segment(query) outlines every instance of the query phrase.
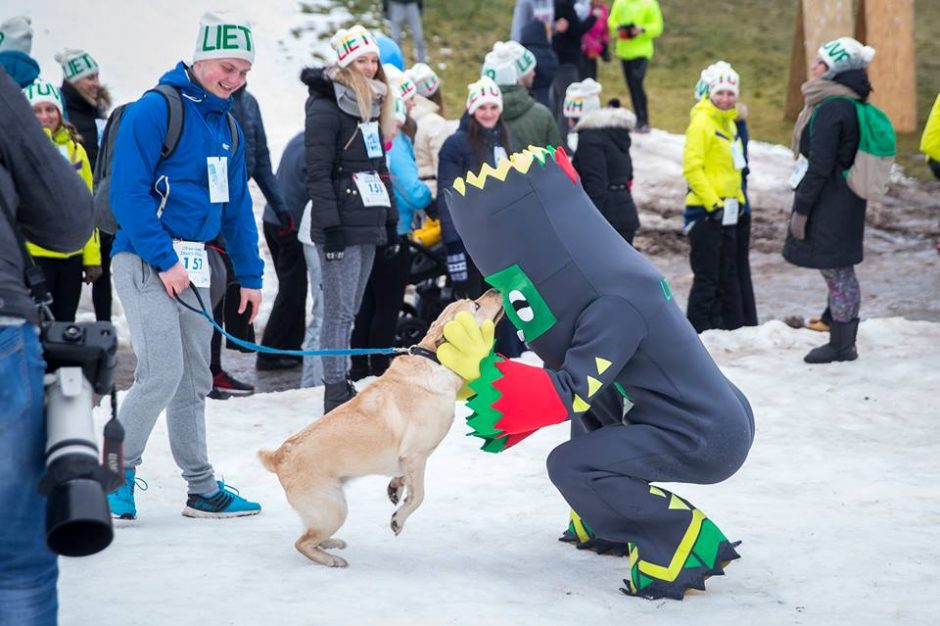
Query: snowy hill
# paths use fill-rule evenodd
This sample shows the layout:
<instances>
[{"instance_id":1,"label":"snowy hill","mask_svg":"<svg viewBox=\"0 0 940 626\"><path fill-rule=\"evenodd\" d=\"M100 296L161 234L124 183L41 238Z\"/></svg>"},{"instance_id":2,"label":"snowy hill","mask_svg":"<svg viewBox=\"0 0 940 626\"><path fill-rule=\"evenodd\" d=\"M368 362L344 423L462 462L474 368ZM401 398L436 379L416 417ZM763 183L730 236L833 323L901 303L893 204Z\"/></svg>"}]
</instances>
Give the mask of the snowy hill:
<instances>
[{"instance_id":1,"label":"snowy hill","mask_svg":"<svg viewBox=\"0 0 940 626\"><path fill-rule=\"evenodd\" d=\"M800 359L822 336L775 322L733 332L710 331L702 337L724 371L747 395L755 410L757 433L751 456L737 475L720 485L673 487L715 519L730 538L742 540L741 559L730 566L727 576L709 579L707 592L690 594L683 602L636 600L618 592L628 561L581 551L555 540L567 523L567 507L547 478L544 462L549 451L568 436L565 425L546 429L499 456L478 451L478 439L466 438L462 407L451 432L428 462L427 499L397 538L387 526L393 508L384 494L388 479L364 478L347 488L350 516L339 535L350 544L341 554L351 563L347 570L328 569L309 561L292 548L302 529L277 480L255 459L257 449L274 447L321 414L322 388L208 403L209 450L217 472L265 507L260 517L229 520L192 520L181 516L186 489L170 456L164 422L158 422L139 473L151 487L138 495L139 520L117 528L113 546L91 558L61 560L61 623L65 625L106 624L420 624L711 624L934 624L937 606L934 581L940 549L940 501L935 496L940 477L940 452L934 394L940 389L940 324L892 319L863 321L859 334L860 361L810 368ZM107 412L100 408L95 416L101 424Z\"/></svg>"}]
</instances>

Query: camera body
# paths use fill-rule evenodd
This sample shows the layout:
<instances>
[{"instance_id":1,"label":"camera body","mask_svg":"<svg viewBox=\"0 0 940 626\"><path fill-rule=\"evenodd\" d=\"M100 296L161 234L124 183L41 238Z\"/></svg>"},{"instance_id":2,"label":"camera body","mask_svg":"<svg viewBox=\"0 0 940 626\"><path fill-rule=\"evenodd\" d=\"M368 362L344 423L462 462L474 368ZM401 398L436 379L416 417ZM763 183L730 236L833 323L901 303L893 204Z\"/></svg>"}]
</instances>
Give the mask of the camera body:
<instances>
[{"instance_id":1,"label":"camera body","mask_svg":"<svg viewBox=\"0 0 940 626\"><path fill-rule=\"evenodd\" d=\"M105 466L100 463L92 416L93 393L108 394L113 391L113 373L117 357L117 340L113 326L108 322L79 323L67 322L48 322L42 326L42 341L46 363L46 472L39 484L39 491L47 497L46 525L48 546L56 553L67 556L84 556L96 553L108 546L113 538L111 517L105 493L119 487L124 479L120 449L124 431L113 416L105 430Z\"/></svg>"}]
</instances>

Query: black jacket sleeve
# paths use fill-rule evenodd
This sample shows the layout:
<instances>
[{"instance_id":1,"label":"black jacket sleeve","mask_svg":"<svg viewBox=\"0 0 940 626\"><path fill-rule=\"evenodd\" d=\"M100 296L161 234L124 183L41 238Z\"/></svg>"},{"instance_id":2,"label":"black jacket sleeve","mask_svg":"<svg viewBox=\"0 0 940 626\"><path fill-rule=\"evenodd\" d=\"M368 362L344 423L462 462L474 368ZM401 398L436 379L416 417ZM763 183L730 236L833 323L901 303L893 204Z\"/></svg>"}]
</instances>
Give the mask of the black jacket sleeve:
<instances>
[{"instance_id":1,"label":"black jacket sleeve","mask_svg":"<svg viewBox=\"0 0 940 626\"><path fill-rule=\"evenodd\" d=\"M847 100L839 99L819 106L811 125L807 125L808 141L808 169L795 194L793 210L807 216L819 199L826 183L841 167L839 156L844 143L850 139L849 135L852 127L848 119L854 120L855 114L854 104Z\"/></svg>"},{"instance_id":2,"label":"black jacket sleeve","mask_svg":"<svg viewBox=\"0 0 940 626\"><path fill-rule=\"evenodd\" d=\"M603 212L606 201L610 180L604 147L600 141L596 141L588 136L586 141L579 140L578 148L576 154L576 161L583 188L597 208Z\"/></svg>"},{"instance_id":3,"label":"black jacket sleeve","mask_svg":"<svg viewBox=\"0 0 940 626\"><path fill-rule=\"evenodd\" d=\"M326 98L310 97L307 102L306 109L305 138L306 184L308 196L312 202L311 225L322 230L342 226L333 179L334 161L336 157L338 137L340 125L338 107Z\"/></svg>"},{"instance_id":4,"label":"black jacket sleeve","mask_svg":"<svg viewBox=\"0 0 940 626\"><path fill-rule=\"evenodd\" d=\"M445 244L459 242L461 239L454 225L446 198L445 191L451 188L456 178L467 175L466 160L463 148L465 143L460 135L455 133L448 138L443 145L439 154L438 169L438 196L445 199L438 202L442 233L442 237Z\"/></svg>"}]
</instances>

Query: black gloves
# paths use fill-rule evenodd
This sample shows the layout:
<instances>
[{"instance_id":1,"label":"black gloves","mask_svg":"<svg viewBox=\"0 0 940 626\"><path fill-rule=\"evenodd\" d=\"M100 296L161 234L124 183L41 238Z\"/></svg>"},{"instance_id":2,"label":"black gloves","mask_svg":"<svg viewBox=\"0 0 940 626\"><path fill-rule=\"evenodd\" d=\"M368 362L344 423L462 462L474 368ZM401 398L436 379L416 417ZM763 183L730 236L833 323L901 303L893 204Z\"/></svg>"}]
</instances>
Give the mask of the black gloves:
<instances>
[{"instance_id":1,"label":"black gloves","mask_svg":"<svg viewBox=\"0 0 940 626\"><path fill-rule=\"evenodd\" d=\"M298 230L293 217L287 210L281 210L276 212L276 216L278 220L279 227L277 233L278 237L284 237Z\"/></svg>"},{"instance_id":2,"label":"black gloves","mask_svg":"<svg viewBox=\"0 0 940 626\"><path fill-rule=\"evenodd\" d=\"M706 211L706 219L721 224L723 219L724 210L723 205L719 204L710 211Z\"/></svg>"},{"instance_id":3,"label":"black gloves","mask_svg":"<svg viewBox=\"0 0 940 626\"><path fill-rule=\"evenodd\" d=\"M335 261L340 260L344 257L344 253L346 246L346 241L345 234L340 226L324 229L325 242L323 248L326 261Z\"/></svg>"},{"instance_id":4,"label":"black gloves","mask_svg":"<svg viewBox=\"0 0 940 626\"><path fill-rule=\"evenodd\" d=\"M397 233L396 226L394 225L386 225L386 229L387 241L386 245L379 247L385 259L392 259L399 253L401 246L401 240Z\"/></svg>"}]
</instances>

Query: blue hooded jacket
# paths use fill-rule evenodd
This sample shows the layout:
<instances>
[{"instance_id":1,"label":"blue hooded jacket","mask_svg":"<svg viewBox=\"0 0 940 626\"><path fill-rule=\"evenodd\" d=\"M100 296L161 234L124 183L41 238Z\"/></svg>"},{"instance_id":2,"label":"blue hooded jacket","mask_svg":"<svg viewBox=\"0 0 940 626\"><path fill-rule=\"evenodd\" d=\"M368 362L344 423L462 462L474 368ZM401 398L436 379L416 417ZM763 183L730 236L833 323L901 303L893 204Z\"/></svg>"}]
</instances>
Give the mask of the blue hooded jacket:
<instances>
[{"instance_id":1,"label":"blue hooded jacket","mask_svg":"<svg viewBox=\"0 0 940 626\"><path fill-rule=\"evenodd\" d=\"M226 116L232 106L232 99L220 99L189 79L184 62L160 78L160 83L176 87L181 91L184 110L183 130L175 152L166 160L160 160L160 151L167 129L167 105L159 93L147 93L126 109L117 135L112 169L110 201L119 228L113 245L112 256L122 252L132 252L161 271L167 271L179 261L172 245L172 239L206 242L215 239L221 230L237 277L243 288L261 288L263 265L258 249L258 238L248 186L244 137L240 129L238 153L231 154L232 141ZM228 188L230 202L210 203L207 157L228 157ZM161 218L156 216L161 199L156 187L169 195Z\"/></svg>"},{"instance_id":2,"label":"blue hooded jacket","mask_svg":"<svg viewBox=\"0 0 940 626\"><path fill-rule=\"evenodd\" d=\"M399 215L397 230L399 235L408 234L411 230L414 213L426 209L433 199L430 190L424 182L420 180L414 153L413 143L409 137L400 131L393 140L391 149L388 154L389 167L393 191Z\"/></svg>"}]
</instances>

